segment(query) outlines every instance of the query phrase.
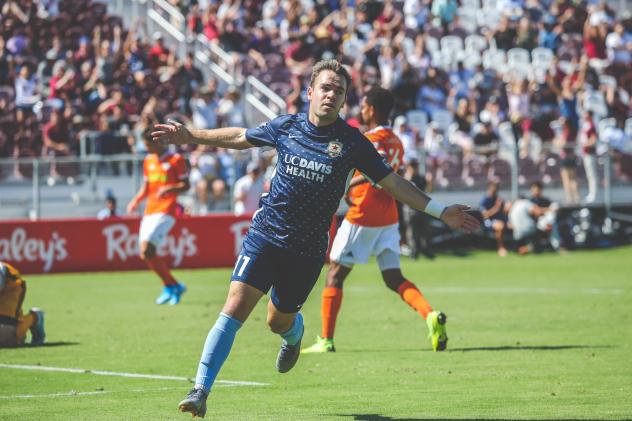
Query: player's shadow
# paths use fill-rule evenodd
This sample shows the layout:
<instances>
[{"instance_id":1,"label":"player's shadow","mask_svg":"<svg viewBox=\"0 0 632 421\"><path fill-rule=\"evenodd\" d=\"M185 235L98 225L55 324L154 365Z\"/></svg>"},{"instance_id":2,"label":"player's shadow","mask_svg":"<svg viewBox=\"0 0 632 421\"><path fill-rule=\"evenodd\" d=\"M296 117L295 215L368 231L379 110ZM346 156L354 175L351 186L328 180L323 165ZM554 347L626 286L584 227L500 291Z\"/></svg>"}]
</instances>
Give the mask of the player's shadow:
<instances>
[{"instance_id":1,"label":"player's shadow","mask_svg":"<svg viewBox=\"0 0 632 421\"><path fill-rule=\"evenodd\" d=\"M447 351L452 352L459 352L482 351L510 351L525 350L550 351L576 349L594 349L613 348L613 346L607 345L514 345L508 346L482 347L474 347L452 348Z\"/></svg>"},{"instance_id":2,"label":"player's shadow","mask_svg":"<svg viewBox=\"0 0 632 421\"><path fill-rule=\"evenodd\" d=\"M337 414L337 416L353 418L351 419L358 421L513 421L509 419L499 419L477 418L459 419L437 418L397 418L375 414ZM582 421L577 419L565 419L557 421ZM524 421L537 421L535 420L521 420ZM630 419L622 420L623 421L631 421ZM593 419L596 421L603 421L601 420Z\"/></svg>"},{"instance_id":3,"label":"player's shadow","mask_svg":"<svg viewBox=\"0 0 632 421\"><path fill-rule=\"evenodd\" d=\"M59 341L55 342L45 342L45 343L41 345L35 346L26 345L25 348L33 348L48 347L69 346L80 345L80 343L78 342L74 342Z\"/></svg>"}]
</instances>

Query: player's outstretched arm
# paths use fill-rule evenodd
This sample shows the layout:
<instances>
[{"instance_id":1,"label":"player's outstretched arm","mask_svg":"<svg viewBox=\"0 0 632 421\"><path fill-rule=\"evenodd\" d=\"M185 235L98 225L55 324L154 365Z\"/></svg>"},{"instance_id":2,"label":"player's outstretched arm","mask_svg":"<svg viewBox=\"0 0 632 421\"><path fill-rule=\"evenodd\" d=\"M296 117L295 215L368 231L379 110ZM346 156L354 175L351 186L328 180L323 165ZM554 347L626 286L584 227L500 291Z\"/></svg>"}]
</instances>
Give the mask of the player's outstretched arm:
<instances>
[{"instance_id":1,"label":"player's outstretched arm","mask_svg":"<svg viewBox=\"0 0 632 421\"><path fill-rule=\"evenodd\" d=\"M174 144L201 144L231 149L245 149L255 147L246 140L246 128L230 127L216 129L200 130L196 129L190 130L180 123L169 119L167 124L156 124L152 133L152 139L155 141L162 141Z\"/></svg>"},{"instance_id":2,"label":"player's outstretched arm","mask_svg":"<svg viewBox=\"0 0 632 421\"><path fill-rule=\"evenodd\" d=\"M479 224L478 220L466 212L470 207L463 205L453 205L445 207L438 205L427 195L413 184L395 173L391 173L378 183L397 200L411 207L429 214L441 220L453 229L459 229L468 232L473 232L479 228Z\"/></svg>"}]
</instances>

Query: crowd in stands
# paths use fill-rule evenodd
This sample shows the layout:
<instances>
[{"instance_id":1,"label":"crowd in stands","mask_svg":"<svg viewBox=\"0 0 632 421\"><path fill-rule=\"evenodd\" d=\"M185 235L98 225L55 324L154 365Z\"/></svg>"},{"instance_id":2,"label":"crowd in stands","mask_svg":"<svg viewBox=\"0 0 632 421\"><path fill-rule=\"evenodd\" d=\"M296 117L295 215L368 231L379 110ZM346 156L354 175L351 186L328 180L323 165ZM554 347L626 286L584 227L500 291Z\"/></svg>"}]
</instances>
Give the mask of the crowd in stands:
<instances>
[{"instance_id":1,"label":"crowd in stands","mask_svg":"<svg viewBox=\"0 0 632 421\"><path fill-rule=\"evenodd\" d=\"M563 183L568 204L580 202L576 179L586 177L590 188L585 202L593 202L600 184L598 167L601 141L610 144L617 179L630 181L632 122L632 17L611 10L604 2L591 0L354 0L168 0L185 15L188 36L201 34L235 56L239 75L256 77L286 100L288 113L307 111L306 89L312 64L323 58L337 58L350 67L353 79L343 113L348 122L360 127L359 100L369 87L377 83L395 93L394 128L405 143L406 159L424 162L430 185L455 188L509 180L509 160L517 150L521 184L537 180ZM149 34L141 22L125 29L119 17L108 15L105 5L82 0L35 2L28 0L0 0L0 157L55 156L80 153L81 138L91 151L102 154L143 153L140 132L157 120L173 118L197 128L246 125L240 89L234 87L220 93L215 79L205 80L190 54L181 61L164 43L159 33ZM203 211L231 208L226 192L243 175L249 162L255 162L263 175L274 157L199 148L190 152L194 193ZM12 177L24 176L16 165Z\"/></svg>"}]
</instances>

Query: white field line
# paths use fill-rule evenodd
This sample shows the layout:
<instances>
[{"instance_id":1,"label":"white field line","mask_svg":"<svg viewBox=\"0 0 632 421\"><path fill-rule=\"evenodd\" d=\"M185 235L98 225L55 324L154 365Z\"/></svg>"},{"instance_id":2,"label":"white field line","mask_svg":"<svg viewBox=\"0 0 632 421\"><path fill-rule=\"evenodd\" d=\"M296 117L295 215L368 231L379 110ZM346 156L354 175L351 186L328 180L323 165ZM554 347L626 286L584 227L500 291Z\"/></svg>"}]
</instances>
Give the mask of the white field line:
<instances>
[{"instance_id":1,"label":"white field line","mask_svg":"<svg viewBox=\"0 0 632 421\"><path fill-rule=\"evenodd\" d=\"M188 377L177 376L157 375L133 373L92 370L73 368L52 367L35 365L23 365L1 364L0 362L0 368L31 370L58 372L63 372L109 376L163 380L190 381ZM265 383L246 381L217 380L214 385L231 386L266 386L269 385Z\"/></svg>"},{"instance_id":2,"label":"white field line","mask_svg":"<svg viewBox=\"0 0 632 421\"><path fill-rule=\"evenodd\" d=\"M550 288L528 287L461 287L457 286L451 287L422 287L423 291L453 294L533 294L556 295L574 295L578 294L591 295L621 295L625 293L625 290L620 288ZM367 292L379 288L383 286L368 287L370 286L355 286L351 285L347 287L350 291L359 292Z\"/></svg>"},{"instance_id":3,"label":"white field line","mask_svg":"<svg viewBox=\"0 0 632 421\"><path fill-rule=\"evenodd\" d=\"M127 390L111 391L100 390L85 392L80 392L72 390L68 392L64 392L45 394L32 394L10 395L0 395L0 400L23 399L41 398L58 397L67 397L82 396L99 395L113 393L139 393L159 391L172 390L180 389L181 388L167 387L162 388L138 389Z\"/></svg>"},{"instance_id":4,"label":"white field line","mask_svg":"<svg viewBox=\"0 0 632 421\"><path fill-rule=\"evenodd\" d=\"M528 287L431 287L427 290L443 293L474 293L497 294L531 294L572 295L576 294L603 295L622 295L625 290L618 288L550 288Z\"/></svg>"}]
</instances>

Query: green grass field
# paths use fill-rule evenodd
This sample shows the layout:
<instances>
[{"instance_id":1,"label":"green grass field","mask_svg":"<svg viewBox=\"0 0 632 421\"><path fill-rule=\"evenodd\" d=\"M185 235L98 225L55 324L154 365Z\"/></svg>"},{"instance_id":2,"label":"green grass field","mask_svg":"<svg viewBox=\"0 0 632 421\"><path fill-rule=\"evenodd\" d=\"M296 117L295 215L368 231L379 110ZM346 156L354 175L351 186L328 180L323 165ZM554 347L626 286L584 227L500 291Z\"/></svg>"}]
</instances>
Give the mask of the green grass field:
<instances>
[{"instance_id":1,"label":"green grass field","mask_svg":"<svg viewBox=\"0 0 632 421\"><path fill-rule=\"evenodd\" d=\"M303 355L292 373L281 375L273 368L280 339L266 330L264 300L241 330L228 360L219 376L220 380L260 382L265 386L238 386L216 385L210 397L207 419L228 420L377 420L539 419L632 419L632 247L613 250L499 259L494 253L478 252L466 257L441 255L434 262L403 260L404 273L419 286L433 305L448 314L449 351L431 353L423 320L382 284L375 263L357 267L348 280L337 330L335 354ZM177 413L177 404L191 386L189 381L97 375L90 373L29 370L6 366L22 365L187 377L194 377L203 342L225 298L230 270L181 270L176 274L190 289L177 307L153 305L160 283L148 272L65 274L27 277L28 291L25 307L38 306L46 310L47 347L0 350L0 420L188 420L188 415ZM303 345L310 345L320 330L320 301L322 277L304 309L307 330Z\"/></svg>"}]
</instances>

